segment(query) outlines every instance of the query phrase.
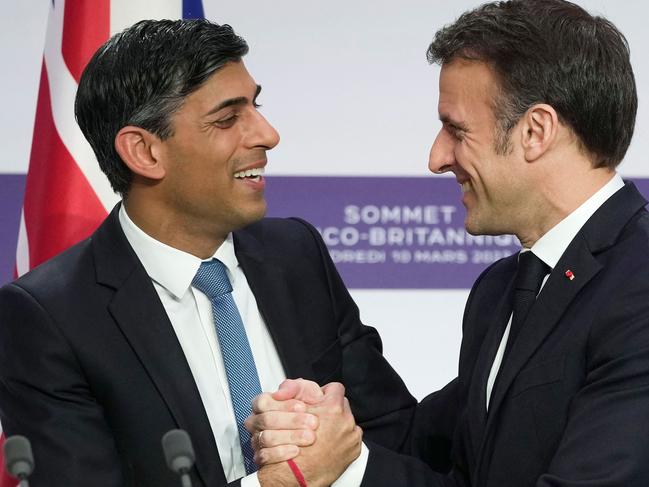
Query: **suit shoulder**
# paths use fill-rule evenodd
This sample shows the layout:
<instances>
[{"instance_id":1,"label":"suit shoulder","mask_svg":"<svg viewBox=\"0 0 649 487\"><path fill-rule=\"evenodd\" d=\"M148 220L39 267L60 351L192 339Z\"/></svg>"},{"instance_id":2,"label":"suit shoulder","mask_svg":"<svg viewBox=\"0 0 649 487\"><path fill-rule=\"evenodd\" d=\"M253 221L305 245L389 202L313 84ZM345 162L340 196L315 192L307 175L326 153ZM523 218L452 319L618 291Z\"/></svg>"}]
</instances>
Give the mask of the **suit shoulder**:
<instances>
[{"instance_id":1,"label":"suit shoulder","mask_svg":"<svg viewBox=\"0 0 649 487\"><path fill-rule=\"evenodd\" d=\"M56 299L60 295L69 293L80 286L89 278L94 278L94 268L92 264L93 258L90 249L91 237L78 243L34 268L16 280L6 286L17 286L35 297L40 296L44 298L48 297Z\"/></svg>"},{"instance_id":2,"label":"suit shoulder","mask_svg":"<svg viewBox=\"0 0 649 487\"><path fill-rule=\"evenodd\" d=\"M605 269L614 271L620 268L628 269L628 273L634 274L640 272L646 273L649 269L649 213L643 208L631 218L619 235L617 239L611 242L610 245L596 253L595 255Z\"/></svg>"},{"instance_id":3,"label":"suit shoulder","mask_svg":"<svg viewBox=\"0 0 649 487\"><path fill-rule=\"evenodd\" d=\"M242 236L252 237L263 243L280 243L291 246L299 242L309 241L313 244L313 239L321 240L320 236L315 227L303 219L295 217L289 218L265 218L238 231L237 235Z\"/></svg>"},{"instance_id":4,"label":"suit shoulder","mask_svg":"<svg viewBox=\"0 0 649 487\"><path fill-rule=\"evenodd\" d=\"M240 231L253 233L266 232L279 232L283 234L287 232L303 232L307 229L314 229L313 225L301 218L297 217L279 218L281 217L266 217L246 227Z\"/></svg>"}]
</instances>

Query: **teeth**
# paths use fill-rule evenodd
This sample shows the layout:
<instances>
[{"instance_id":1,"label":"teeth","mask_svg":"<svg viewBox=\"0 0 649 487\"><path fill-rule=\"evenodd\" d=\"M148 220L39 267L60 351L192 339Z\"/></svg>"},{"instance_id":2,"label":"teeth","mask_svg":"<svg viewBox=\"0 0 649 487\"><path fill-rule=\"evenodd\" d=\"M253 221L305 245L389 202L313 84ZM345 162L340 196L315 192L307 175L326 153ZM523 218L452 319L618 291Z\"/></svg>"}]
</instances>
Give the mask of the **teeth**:
<instances>
[{"instance_id":1,"label":"teeth","mask_svg":"<svg viewBox=\"0 0 649 487\"><path fill-rule=\"evenodd\" d=\"M251 177L256 178L264 174L264 168L253 168L255 169L251 169L243 171L238 172L234 174L235 179L236 178L242 178Z\"/></svg>"},{"instance_id":2,"label":"teeth","mask_svg":"<svg viewBox=\"0 0 649 487\"><path fill-rule=\"evenodd\" d=\"M471 186L470 182L465 182L461 184L461 192L464 193L465 193L471 190Z\"/></svg>"}]
</instances>

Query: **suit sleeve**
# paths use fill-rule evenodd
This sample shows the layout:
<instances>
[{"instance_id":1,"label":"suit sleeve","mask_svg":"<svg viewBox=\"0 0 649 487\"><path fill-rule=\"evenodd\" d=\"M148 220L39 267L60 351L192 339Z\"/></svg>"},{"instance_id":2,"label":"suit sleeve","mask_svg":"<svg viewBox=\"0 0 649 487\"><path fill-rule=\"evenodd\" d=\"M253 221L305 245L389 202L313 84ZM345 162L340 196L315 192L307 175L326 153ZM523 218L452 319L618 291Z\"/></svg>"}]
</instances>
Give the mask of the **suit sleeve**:
<instances>
[{"instance_id":1,"label":"suit sleeve","mask_svg":"<svg viewBox=\"0 0 649 487\"><path fill-rule=\"evenodd\" d=\"M368 463L361 487L469 487L460 480L453 474L445 475L432 471L428 465L414 457L396 453L381 446L369 443L368 447L370 452Z\"/></svg>"},{"instance_id":2,"label":"suit sleeve","mask_svg":"<svg viewBox=\"0 0 649 487\"><path fill-rule=\"evenodd\" d=\"M382 355L382 342L376 330L361 323L358 309L348 292L330 257L325 244L315 228L303 220L294 219L306 228L316 245L327 282L338 330L339 341L342 349L342 381L346 388L346 393L358 424L364 429L364 438L394 450L403 449L416 405L416 400L411 396L402 380Z\"/></svg>"},{"instance_id":3,"label":"suit sleeve","mask_svg":"<svg viewBox=\"0 0 649 487\"><path fill-rule=\"evenodd\" d=\"M56 487L90 484L94 487L122 487L126 485L139 485L138 477L143 473L134 473L128 459L121 455L101 405L97 400L73 349L55 321L46 310L29 292L13 283L0 289L0 419L6 436L17 434L25 435L31 441L36 467L30 478L30 485ZM180 479L166 467L160 448L160 469L165 480L161 485L179 485ZM194 472L192 476L194 486L203 485ZM226 485L233 487L240 486L240 479Z\"/></svg>"},{"instance_id":4,"label":"suit sleeve","mask_svg":"<svg viewBox=\"0 0 649 487\"><path fill-rule=\"evenodd\" d=\"M121 486L124 482L117 450L100 406L95 400L73 351L45 309L28 293L17 285L11 284L0 290L0 415L5 435L21 434L29 438L32 444L36 467L30 479L33 485L79 485L88 481L98 487Z\"/></svg>"},{"instance_id":5,"label":"suit sleeve","mask_svg":"<svg viewBox=\"0 0 649 487\"><path fill-rule=\"evenodd\" d=\"M561 439L552 458L547 472L540 477L536 485L540 487L575 487L585 485L618 485L628 487L642 487L649 484L649 422L647 416L649 409L649 307L645 293L626 292L621 296L610 296L614 303L604 306L599 319L591 331L585 369L586 379L570 406L568 420Z\"/></svg>"},{"instance_id":6,"label":"suit sleeve","mask_svg":"<svg viewBox=\"0 0 649 487\"><path fill-rule=\"evenodd\" d=\"M457 378L441 390L426 397L418 406L411 430L411 438L405 451L407 455L394 452L375 444L369 444L370 453L368 463L361 487L467 487L463 475L457 470L452 468L450 461L453 434L455 427Z\"/></svg>"},{"instance_id":7,"label":"suit sleeve","mask_svg":"<svg viewBox=\"0 0 649 487\"><path fill-rule=\"evenodd\" d=\"M440 390L430 394L418 404L413 414L408 437L399 454L374 444L370 444L370 455L364 478L361 487L469 487L470 483L462 463L453 461L462 457L462 448L458 433L458 426L464 401L460 394L460 379L456 378ZM477 286L496 264L483 271L474 285L468 298L467 310L474 299ZM460 359L460 369L467 366L468 359ZM468 355L464 341L461 355Z\"/></svg>"}]
</instances>

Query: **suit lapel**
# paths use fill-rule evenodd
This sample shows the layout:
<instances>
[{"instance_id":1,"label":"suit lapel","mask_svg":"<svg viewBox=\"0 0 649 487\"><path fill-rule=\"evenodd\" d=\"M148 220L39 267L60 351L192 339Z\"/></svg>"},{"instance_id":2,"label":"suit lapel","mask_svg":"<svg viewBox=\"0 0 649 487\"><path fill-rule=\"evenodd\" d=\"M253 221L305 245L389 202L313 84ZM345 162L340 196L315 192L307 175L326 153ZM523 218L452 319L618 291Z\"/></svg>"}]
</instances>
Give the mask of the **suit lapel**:
<instances>
[{"instance_id":1,"label":"suit lapel","mask_svg":"<svg viewBox=\"0 0 649 487\"><path fill-rule=\"evenodd\" d=\"M645 206L646 202L632 183L627 183L624 187L605 202L590 218L570 244L557 264L532 308L528 317L501 370L491 399L490 410L484 438L486 439L497 422L497 411L501 406L512 383L520 371L559 322L562 316L578 294L601 270L603 266L596 260L596 255L616 242L628 221ZM569 269L575 277L571 280L565 274Z\"/></svg>"},{"instance_id":2,"label":"suit lapel","mask_svg":"<svg viewBox=\"0 0 649 487\"><path fill-rule=\"evenodd\" d=\"M487 417L486 400L486 386L492 365L512 309L511 299L514 280L512 275L506 285L506 289L502 295L493 315L493 319L488 326L484 342L485 346L481 346L478 358L475 364L468 399L468 416L474 452L479 452L483 441Z\"/></svg>"},{"instance_id":3,"label":"suit lapel","mask_svg":"<svg viewBox=\"0 0 649 487\"><path fill-rule=\"evenodd\" d=\"M238 259L257 302L258 307L273 340L287 377L300 377L314 379L314 373L310 363L310 357L304 343L301 324L296 322L294 308L304 304L295 302L291 293L285 269L275 264L267 254L262 244L252 235L244 231L234 233L235 251Z\"/></svg>"},{"instance_id":4,"label":"suit lapel","mask_svg":"<svg viewBox=\"0 0 649 487\"><path fill-rule=\"evenodd\" d=\"M190 369L170 321L149 278L123 234L119 225L116 208L93 237L93 242L98 282L116 289L109 307L109 311L150 377L179 428L185 429L192 439L196 453L196 468L203 482L208 486L225 480L212 431Z\"/></svg>"},{"instance_id":5,"label":"suit lapel","mask_svg":"<svg viewBox=\"0 0 649 487\"><path fill-rule=\"evenodd\" d=\"M554 328L567 308L580 291L600 270L601 266L592 255L585 241L581 238L577 237L566 251L551 274L533 306L499 373L499 377L493 392L490 407L491 413L486 427L489 429L498 410L510 386L515 378L547 336ZM572 281L563 274L567 270L571 270L575 277Z\"/></svg>"}]
</instances>

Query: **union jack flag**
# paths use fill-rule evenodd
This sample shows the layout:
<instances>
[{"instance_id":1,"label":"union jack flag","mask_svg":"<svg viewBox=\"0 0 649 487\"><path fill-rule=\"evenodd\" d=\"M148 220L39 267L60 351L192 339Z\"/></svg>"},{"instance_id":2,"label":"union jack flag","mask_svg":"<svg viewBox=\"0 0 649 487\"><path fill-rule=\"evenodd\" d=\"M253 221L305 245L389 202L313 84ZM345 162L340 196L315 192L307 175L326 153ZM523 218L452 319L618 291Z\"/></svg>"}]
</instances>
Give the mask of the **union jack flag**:
<instances>
[{"instance_id":1,"label":"union jack flag","mask_svg":"<svg viewBox=\"0 0 649 487\"><path fill-rule=\"evenodd\" d=\"M81 73L95 51L112 35L142 19L202 18L204 14L201 0L160 0L153 2L146 0L51 0L40 81L31 153L20 225L16 257L16 276L21 275L88 236L97 228L118 200L100 169L93 152L80 131L74 116L74 100ZM16 480L8 476L3 470L0 487L16 486Z\"/></svg>"}]
</instances>

